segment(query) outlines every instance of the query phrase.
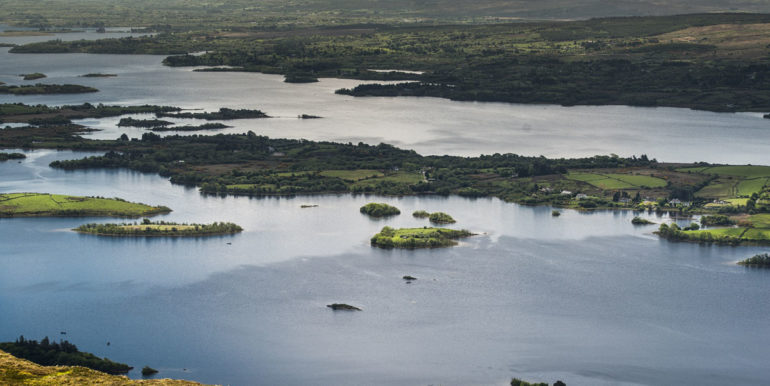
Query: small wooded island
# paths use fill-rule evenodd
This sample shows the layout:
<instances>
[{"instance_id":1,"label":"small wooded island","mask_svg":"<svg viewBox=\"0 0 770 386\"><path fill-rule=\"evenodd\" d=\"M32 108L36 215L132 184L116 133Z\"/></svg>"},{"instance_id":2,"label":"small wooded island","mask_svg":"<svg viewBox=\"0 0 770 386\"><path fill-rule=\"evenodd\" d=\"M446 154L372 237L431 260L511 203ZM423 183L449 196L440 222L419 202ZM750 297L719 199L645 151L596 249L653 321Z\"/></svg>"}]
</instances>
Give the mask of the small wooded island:
<instances>
[{"instance_id":1,"label":"small wooded island","mask_svg":"<svg viewBox=\"0 0 770 386\"><path fill-rule=\"evenodd\" d=\"M19 76L23 77L23 80L35 80L44 78L48 77L46 75L42 73L36 72L37 73L23 74Z\"/></svg>"},{"instance_id":2,"label":"small wooded island","mask_svg":"<svg viewBox=\"0 0 770 386\"><path fill-rule=\"evenodd\" d=\"M765 253L763 254L758 254L752 257L738 262L737 264L749 267L764 268L770 268L770 254Z\"/></svg>"},{"instance_id":3,"label":"small wooded island","mask_svg":"<svg viewBox=\"0 0 770 386\"><path fill-rule=\"evenodd\" d=\"M244 119L265 118L269 118L269 116L260 110L252 109L238 109L238 110L226 108L221 108L216 112L211 112L193 113L189 112L171 113L157 113L156 117L185 118L211 120L223 120Z\"/></svg>"},{"instance_id":4,"label":"small wooded island","mask_svg":"<svg viewBox=\"0 0 770 386\"><path fill-rule=\"evenodd\" d=\"M93 223L82 225L72 230L82 233L103 236L134 237L190 237L209 236L233 234L242 232L243 228L234 223L224 222L215 222L211 224L183 224L163 221L153 222L145 218L141 224L105 224Z\"/></svg>"},{"instance_id":5,"label":"small wooded island","mask_svg":"<svg viewBox=\"0 0 770 386\"><path fill-rule=\"evenodd\" d=\"M149 129L152 131L189 131L212 130L216 130L228 128L233 127L220 123L206 123L199 125L193 125L171 126L165 126L153 127Z\"/></svg>"},{"instance_id":6,"label":"small wooded island","mask_svg":"<svg viewBox=\"0 0 770 386\"><path fill-rule=\"evenodd\" d=\"M0 94L26 95L43 94L73 94L98 92L99 90L91 87L79 85L65 84L61 85L55 84L41 84L39 83L34 85L25 85L21 86L9 85L0 85Z\"/></svg>"},{"instance_id":7,"label":"small wooded island","mask_svg":"<svg viewBox=\"0 0 770 386\"><path fill-rule=\"evenodd\" d=\"M129 217L139 217L172 212L170 208L163 206L151 206L140 203L133 203L117 198L87 197L40 193L9 193L0 195L0 217L71 217L94 216Z\"/></svg>"},{"instance_id":8,"label":"small wooded island","mask_svg":"<svg viewBox=\"0 0 770 386\"><path fill-rule=\"evenodd\" d=\"M125 118L121 118L117 125L119 127L133 127L148 128L168 126L175 124L172 122L163 120L155 119L136 119L129 117Z\"/></svg>"},{"instance_id":9,"label":"small wooded island","mask_svg":"<svg viewBox=\"0 0 770 386\"><path fill-rule=\"evenodd\" d=\"M383 217L397 215L401 213L399 209L393 206L383 203L368 203L360 208L360 213L368 215L372 217Z\"/></svg>"},{"instance_id":10,"label":"small wooded island","mask_svg":"<svg viewBox=\"0 0 770 386\"><path fill-rule=\"evenodd\" d=\"M473 236L474 234L466 230L457 230L442 228L408 228L394 229L385 225L380 232L371 238L371 245L376 247L388 249L393 248L411 249L422 248L436 248L453 246L457 244L456 239Z\"/></svg>"},{"instance_id":11,"label":"small wooded island","mask_svg":"<svg viewBox=\"0 0 770 386\"><path fill-rule=\"evenodd\" d=\"M631 220L632 224L637 225L645 225L654 224L654 222L648 220L637 216L638 217L635 217Z\"/></svg>"},{"instance_id":12,"label":"small wooded island","mask_svg":"<svg viewBox=\"0 0 770 386\"><path fill-rule=\"evenodd\" d=\"M443 212L434 212L429 215L429 221L436 224L448 224L455 223L456 221L453 217Z\"/></svg>"},{"instance_id":13,"label":"small wooded island","mask_svg":"<svg viewBox=\"0 0 770 386\"><path fill-rule=\"evenodd\" d=\"M10 153L0 152L0 161L5 161L13 159L25 159L26 155L22 153Z\"/></svg>"},{"instance_id":14,"label":"small wooded island","mask_svg":"<svg viewBox=\"0 0 770 386\"><path fill-rule=\"evenodd\" d=\"M457 221L446 213L442 212L438 212L430 213L424 210L417 210L412 213L413 217L418 218L428 218L430 222L437 224L449 224L454 223Z\"/></svg>"}]
</instances>

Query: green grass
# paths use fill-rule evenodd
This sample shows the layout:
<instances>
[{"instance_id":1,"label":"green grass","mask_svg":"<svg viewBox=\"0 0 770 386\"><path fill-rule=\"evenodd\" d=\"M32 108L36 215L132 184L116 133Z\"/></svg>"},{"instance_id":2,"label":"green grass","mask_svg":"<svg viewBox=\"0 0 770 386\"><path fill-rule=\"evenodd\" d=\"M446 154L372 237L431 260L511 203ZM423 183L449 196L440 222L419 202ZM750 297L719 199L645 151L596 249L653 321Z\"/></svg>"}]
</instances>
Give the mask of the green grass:
<instances>
[{"instance_id":1,"label":"green grass","mask_svg":"<svg viewBox=\"0 0 770 386\"><path fill-rule=\"evenodd\" d=\"M667 182L659 178L641 175L636 175L612 173L607 174L571 172L565 176L570 179L584 182L605 190L620 189L628 189L644 187L654 188L666 186Z\"/></svg>"},{"instance_id":2,"label":"green grass","mask_svg":"<svg viewBox=\"0 0 770 386\"><path fill-rule=\"evenodd\" d=\"M718 175L750 178L763 177L770 177L770 166L737 165L731 165L729 166L721 166L697 168L689 168L679 169L679 171L690 171L705 174L714 174Z\"/></svg>"},{"instance_id":3,"label":"green grass","mask_svg":"<svg viewBox=\"0 0 770 386\"><path fill-rule=\"evenodd\" d=\"M664 187L667 185L667 181L660 178L642 175L616 174L606 174L608 177L620 180L638 187L647 187L651 188Z\"/></svg>"},{"instance_id":4,"label":"green grass","mask_svg":"<svg viewBox=\"0 0 770 386\"><path fill-rule=\"evenodd\" d=\"M716 237L726 236L735 237L740 237L746 230L746 228L711 228L709 229L704 229L693 231L685 231L683 232L689 235L699 235L703 233L709 233Z\"/></svg>"},{"instance_id":5,"label":"green grass","mask_svg":"<svg viewBox=\"0 0 770 386\"><path fill-rule=\"evenodd\" d=\"M717 181L715 181L710 184L696 192L695 195L697 197L714 198L726 198L733 197L734 187L734 183L728 183Z\"/></svg>"},{"instance_id":6,"label":"green grass","mask_svg":"<svg viewBox=\"0 0 770 386\"><path fill-rule=\"evenodd\" d=\"M743 238L752 241L770 241L770 229L749 229L743 236Z\"/></svg>"},{"instance_id":7,"label":"green grass","mask_svg":"<svg viewBox=\"0 0 770 386\"><path fill-rule=\"evenodd\" d=\"M698 236L704 233L710 233L715 238L727 236L741 239L741 241L756 242L770 242L770 228L744 228L740 227L738 228L723 228L705 229L694 231L684 231L684 234Z\"/></svg>"},{"instance_id":8,"label":"green grass","mask_svg":"<svg viewBox=\"0 0 770 386\"><path fill-rule=\"evenodd\" d=\"M754 214L756 215L751 215L749 219L753 225L757 228L770 228L770 214Z\"/></svg>"},{"instance_id":9,"label":"green grass","mask_svg":"<svg viewBox=\"0 0 770 386\"><path fill-rule=\"evenodd\" d=\"M381 177L385 175L381 172L376 170L364 169L358 170L326 170L319 173L323 176L339 178L348 181L353 182L370 178Z\"/></svg>"},{"instance_id":10,"label":"green grass","mask_svg":"<svg viewBox=\"0 0 770 386\"><path fill-rule=\"evenodd\" d=\"M389 174L383 177L360 180L354 183L353 186L366 186L375 185L380 182L388 182L406 184L414 184L418 183L423 180L422 174L415 172L403 172L399 171L391 174Z\"/></svg>"},{"instance_id":11,"label":"green grass","mask_svg":"<svg viewBox=\"0 0 770 386\"><path fill-rule=\"evenodd\" d=\"M710 168L708 167L689 167L687 168L682 168L676 169L677 172L690 173L700 173Z\"/></svg>"},{"instance_id":12,"label":"green grass","mask_svg":"<svg viewBox=\"0 0 770 386\"><path fill-rule=\"evenodd\" d=\"M767 184L769 178L763 177L758 178L748 179L742 181L738 183L737 188L737 195L746 197L750 196L754 193L758 193L762 191L763 187Z\"/></svg>"},{"instance_id":13,"label":"green grass","mask_svg":"<svg viewBox=\"0 0 770 386\"><path fill-rule=\"evenodd\" d=\"M84 197L38 193L11 193L9 194L0 194L0 217L29 216L102 216L137 217L170 212L169 208L161 206L154 207L139 203L128 202L120 199L113 199L90 197Z\"/></svg>"}]
</instances>

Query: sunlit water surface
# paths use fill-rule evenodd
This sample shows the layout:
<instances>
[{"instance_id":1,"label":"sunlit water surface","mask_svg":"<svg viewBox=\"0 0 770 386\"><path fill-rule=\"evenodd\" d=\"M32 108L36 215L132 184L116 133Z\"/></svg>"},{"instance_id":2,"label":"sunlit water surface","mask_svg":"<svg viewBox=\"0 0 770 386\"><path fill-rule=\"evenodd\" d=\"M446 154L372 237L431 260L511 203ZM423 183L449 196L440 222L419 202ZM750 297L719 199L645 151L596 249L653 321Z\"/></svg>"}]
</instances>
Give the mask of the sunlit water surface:
<instances>
[{"instance_id":1,"label":"sunlit water surface","mask_svg":"<svg viewBox=\"0 0 770 386\"><path fill-rule=\"evenodd\" d=\"M633 227L630 212L581 213L567 210L556 219L547 207L530 208L490 199L427 197L394 198L339 195L263 198L205 196L156 176L127 171L64 172L47 167L52 160L84 157L87 153L34 151L25 160L0 163L0 192L28 191L116 197L174 208L160 219L184 222L234 221L246 229L236 236L184 239L116 239L77 234L69 230L85 222L117 220L86 218L21 218L0 220L0 341L48 336L70 339L82 349L141 368L144 364L160 369L160 376L234 385L505 384L514 376L535 380L564 380L570 385L763 384L769 377L770 336L763 329L770 315L770 272L737 267L734 262L764 250L756 247L731 248L669 243L652 236L655 226ZM663 160L767 163L768 123L759 113L720 114L679 109L653 109L622 107L571 107L466 103L427 98L353 98L334 95L332 91L358 82L330 79L308 85L284 84L280 76L236 73L200 73L163 67L158 56L78 55L13 55L0 48L0 81L20 85L19 73L42 72L49 76L40 82L85 84L101 89L98 94L0 97L1 102L47 103L169 104L186 108L260 108L276 118L234 121L226 132L254 131L268 136L376 143L383 141L425 153L471 155L500 152L555 156L645 153ZM462 227L480 234L451 249L407 251L373 249L367 240L383 226L428 226L408 214L418 209L449 212ZM398 205L403 215L374 221L358 213L358 207L373 200ZM80 122L103 130L92 137L142 136L141 129L115 128L116 118ZM357 313L331 312L325 304L346 302L365 309ZM80 78L94 72L119 74L117 78ZM30 42L48 38L1 38L0 42ZM296 120L303 113L324 116L319 120ZM419 277L412 285L402 282L403 274ZM670 221L644 214L654 222Z\"/></svg>"}]
</instances>

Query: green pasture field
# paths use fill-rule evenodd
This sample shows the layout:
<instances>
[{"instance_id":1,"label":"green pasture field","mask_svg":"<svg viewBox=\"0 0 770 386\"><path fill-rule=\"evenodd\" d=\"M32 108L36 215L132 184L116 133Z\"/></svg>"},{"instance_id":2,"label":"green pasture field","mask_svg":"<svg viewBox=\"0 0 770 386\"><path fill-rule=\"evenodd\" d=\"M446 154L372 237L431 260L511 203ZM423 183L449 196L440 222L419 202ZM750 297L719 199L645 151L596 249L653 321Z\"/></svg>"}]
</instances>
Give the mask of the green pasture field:
<instances>
[{"instance_id":1,"label":"green pasture field","mask_svg":"<svg viewBox=\"0 0 770 386\"><path fill-rule=\"evenodd\" d=\"M169 208L160 206L155 207L139 203L128 202L121 199L71 196L65 195L38 193L11 193L7 194L0 194L0 217L33 216L100 216L137 217L170 212Z\"/></svg>"}]
</instances>

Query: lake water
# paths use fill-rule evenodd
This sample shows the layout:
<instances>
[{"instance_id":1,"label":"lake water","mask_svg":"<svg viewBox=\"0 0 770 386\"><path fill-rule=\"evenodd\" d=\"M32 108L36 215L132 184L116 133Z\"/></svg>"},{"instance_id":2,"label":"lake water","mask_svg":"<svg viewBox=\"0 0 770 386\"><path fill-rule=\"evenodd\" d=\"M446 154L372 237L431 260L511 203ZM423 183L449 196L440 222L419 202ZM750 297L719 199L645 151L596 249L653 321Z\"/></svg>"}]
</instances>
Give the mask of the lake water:
<instances>
[{"instance_id":1,"label":"lake water","mask_svg":"<svg viewBox=\"0 0 770 386\"><path fill-rule=\"evenodd\" d=\"M234 221L246 229L235 236L188 239L116 239L77 234L68 230L85 222L116 220L87 218L0 218L0 342L18 338L65 337L87 351L140 368L146 364L161 370L159 376L235 385L404 385L504 385L513 377L579 385L763 384L769 377L770 336L762 329L770 316L770 272L732 264L767 248L702 246L664 242L651 234L655 227L633 227L630 212L581 213L567 210L556 219L547 207L530 208L489 199L333 195L267 198L205 196L156 176L127 171L60 171L47 167L52 160L79 158L90 153L34 151L25 160L0 163L0 192L27 191L117 197L173 208L173 212L158 219L185 222ZM163 68L157 56L73 55L14 55L0 51L0 81L21 83L18 73L41 71L49 75L45 82L90 84L103 90L98 94L24 97L0 96L1 101L56 104L71 103L167 104L190 108L257 108L283 118L236 121L235 132L250 130L271 136L393 143L425 153L479 154L497 151L564 156L646 153L659 159L767 163L768 123L758 114L718 114L679 109L647 109L624 107L571 107L468 103L412 98L358 99L333 95L333 90L357 82L327 79L312 85L288 85L280 77L260 74L194 73L188 70ZM371 248L367 240L383 226L428 226L408 214L417 209L448 212L458 220L457 226L480 234L449 250L389 251ZM370 220L357 210L371 200L397 205L404 214L385 220ZM325 304L345 302L365 309L357 313L332 313ZM106 130L94 136L116 137L120 132L103 120L88 123ZM118 73L118 78L76 78L90 72ZM325 116L320 120L299 120L292 117L304 113ZM412 285L402 282L403 274L419 277ZM644 215L656 223L670 219ZM301 204L319 204L317 208L301 209Z\"/></svg>"},{"instance_id":2,"label":"lake water","mask_svg":"<svg viewBox=\"0 0 770 386\"><path fill-rule=\"evenodd\" d=\"M110 104L161 104L193 109L217 110L221 107L260 109L277 118L230 121L234 128L217 132L242 133L250 130L266 136L347 142L389 143L425 154L447 154L473 156L498 152L555 157L574 157L613 153L625 156L647 154L660 160L675 162L768 163L767 149L770 144L770 120L763 119L761 113L717 113L670 108L642 108L622 106L584 106L572 107L494 103L456 102L434 98L356 98L334 94L334 90L363 83L355 80L325 79L313 84L286 84L282 76L253 73L218 73L194 72L188 68L170 68L160 65L164 56L147 56L67 54L9 54L6 48L0 48L0 80L9 84L25 83L17 74L43 72L49 77L34 82L80 84L94 87L102 91L94 94L16 96L0 95L0 102L59 104L101 103ZM144 130L137 128L116 128L117 118L80 121L105 131L90 135L95 138L116 138L125 132L132 137L140 137ZM117 78L80 78L85 73L117 73ZM324 119L301 120L296 117L302 114L318 115ZM48 40L52 37L25 37L26 41ZM56 38L73 39L75 34L58 34ZM16 38L0 37L0 42L18 42ZM90 38L104 37L91 32Z\"/></svg>"},{"instance_id":3,"label":"lake water","mask_svg":"<svg viewBox=\"0 0 770 386\"><path fill-rule=\"evenodd\" d=\"M764 250L756 247L711 247L663 242L651 234L655 227L634 227L631 212L581 213L567 210L556 219L547 207L530 208L488 199L420 197L391 198L342 195L280 198L212 197L168 182L161 177L126 171L63 172L46 167L51 160L77 158L88 153L35 151L25 161L0 163L0 191L30 191L123 197L130 200L171 206L175 212L159 218L176 221L234 221L246 229L240 235L197 239L115 239L76 234L67 229L99 219L38 218L0 219L0 245L4 246L0 279L0 338L58 336L61 330L84 350L137 366L151 365L163 376L234 385L503 384L513 376L554 381L559 377L571 385L664 384L761 384L770 374L765 360L770 352L770 336L761 330L770 315L770 272L743 268L731 263ZM449 212L458 220L458 226L480 234L451 249L390 251L371 248L367 240L383 226L422 226L428 223L408 215L418 209ZM358 207L373 200L396 204L404 214L387 220L372 220L358 213ZM364 308L360 313L334 313L324 306L334 302L346 302ZM402 275L419 277L413 284L403 283ZM317 208L300 209L300 204L319 204ZM657 222L669 219L646 216Z\"/></svg>"}]
</instances>

